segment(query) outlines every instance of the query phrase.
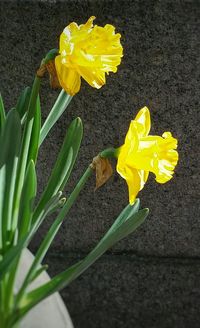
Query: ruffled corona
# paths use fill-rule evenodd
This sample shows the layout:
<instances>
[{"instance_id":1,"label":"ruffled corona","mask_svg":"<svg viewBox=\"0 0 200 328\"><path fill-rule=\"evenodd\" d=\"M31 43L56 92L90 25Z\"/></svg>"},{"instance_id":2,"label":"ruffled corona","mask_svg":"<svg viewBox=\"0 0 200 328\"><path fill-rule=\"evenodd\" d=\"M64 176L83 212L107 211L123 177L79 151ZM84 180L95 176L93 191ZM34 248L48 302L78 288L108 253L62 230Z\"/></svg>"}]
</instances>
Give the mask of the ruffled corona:
<instances>
[{"instance_id":1,"label":"ruffled corona","mask_svg":"<svg viewBox=\"0 0 200 328\"><path fill-rule=\"evenodd\" d=\"M108 24L103 27L97 26L98 25L93 26L94 15L93 17L92 15L86 23L78 26L74 21L65 28L60 37L60 45L59 54L55 59L55 63L58 77L60 84L65 91L71 95L75 95L80 89L81 81L81 77L94 88L101 88L106 82L105 73L113 72L117 72L117 66L120 64L123 51L123 49L120 43L121 34L115 34L115 28L111 25Z\"/></svg>"},{"instance_id":2,"label":"ruffled corona","mask_svg":"<svg viewBox=\"0 0 200 328\"><path fill-rule=\"evenodd\" d=\"M177 148L177 139L173 138L170 132L163 133L162 137L149 135L150 127L151 129L150 113L147 107L145 107L140 110L135 119L136 120L131 121L129 129L126 136L124 145L120 146L117 167L117 171L127 182L129 190L129 200L130 204L133 204L138 193L144 186L148 178L149 172L155 173L156 178L157 183L164 183L168 181L173 177L174 169L178 161L178 153L175 149Z\"/></svg>"}]
</instances>

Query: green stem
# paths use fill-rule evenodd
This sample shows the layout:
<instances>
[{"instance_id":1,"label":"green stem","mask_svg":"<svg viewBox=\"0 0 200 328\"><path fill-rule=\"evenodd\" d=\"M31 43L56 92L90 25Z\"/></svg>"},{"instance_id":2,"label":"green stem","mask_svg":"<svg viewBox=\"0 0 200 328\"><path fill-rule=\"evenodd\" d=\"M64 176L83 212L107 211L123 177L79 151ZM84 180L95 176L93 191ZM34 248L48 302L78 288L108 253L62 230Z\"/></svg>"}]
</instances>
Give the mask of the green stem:
<instances>
[{"instance_id":1,"label":"green stem","mask_svg":"<svg viewBox=\"0 0 200 328\"><path fill-rule=\"evenodd\" d=\"M70 209L76 200L80 192L83 188L88 179L91 175L93 171L93 169L89 166L77 184L75 188L67 200L65 204L59 214L57 218L54 222L47 234L40 247L36 255L31 267L28 272L23 284L16 298L16 306L18 305L29 283L32 279L38 266L42 261L48 250L60 227Z\"/></svg>"},{"instance_id":2,"label":"green stem","mask_svg":"<svg viewBox=\"0 0 200 328\"><path fill-rule=\"evenodd\" d=\"M99 157L106 158L118 158L119 152L119 148L115 148L111 147L113 148L108 148L104 150L99 154L101 156Z\"/></svg>"},{"instance_id":3,"label":"green stem","mask_svg":"<svg viewBox=\"0 0 200 328\"><path fill-rule=\"evenodd\" d=\"M55 59L55 57L59 54L59 50L57 49L51 49L46 55L43 59L41 63L41 66L46 64L50 61Z\"/></svg>"},{"instance_id":4,"label":"green stem","mask_svg":"<svg viewBox=\"0 0 200 328\"><path fill-rule=\"evenodd\" d=\"M71 100L72 100L72 96L68 95L64 90L62 90L59 95L47 118L43 125L41 129L40 136L39 145L40 147L49 132L54 125L63 113L68 106Z\"/></svg>"},{"instance_id":5,"label":"green stem","mask_svg":"<svg viewBox=\"0 0 200 328\"><path fill-rule=\"evenodd\" d=\"M5 301L5 308L7 312L8 313L9 313L13 306L14 302L14 296L15 298L14 291L14 286L16 274L17 271L20 258L21 253L20 255L17 256L14 264L11 271L9 273L7 278L5 275L6 283L6 293L4 303Z\"/></svg>"},{"instance_id":6,"label":"green stem","mask_svg":"<svg viewBox=\"0 0 200 328\"><path fill-rule=\"evenodd\" d=\"M1 287L0 310L0 327L4 328L8 328L9 327L7 323L8 319L9 321L10 308L8 302L8 295L9 283L10 273L7 273L4 277L3 281L2 279L1 282Z\"/></svg>"},{"instance_id":7,"label":"green stem","mask_svg":"<svg viewBox=\"0 0 200 328\"><path fill-rule=\"evenodd\" d=\"M0 283L0 322L3 322L4 321L5 311L4 307L5 301L4 303L5 295L5 284L4 280L1 280Z\"/></svg>"}]
</instances>

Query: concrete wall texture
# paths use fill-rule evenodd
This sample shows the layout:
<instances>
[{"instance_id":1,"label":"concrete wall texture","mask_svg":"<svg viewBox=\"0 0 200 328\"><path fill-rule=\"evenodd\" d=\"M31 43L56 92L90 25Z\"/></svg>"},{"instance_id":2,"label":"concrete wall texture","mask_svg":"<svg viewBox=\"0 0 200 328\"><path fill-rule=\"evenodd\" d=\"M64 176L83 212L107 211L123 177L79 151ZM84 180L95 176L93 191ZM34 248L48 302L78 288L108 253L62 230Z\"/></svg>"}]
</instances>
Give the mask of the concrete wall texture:
<instances>
[{"instance_id":1,"label":"concrete wall texture","mask_svg":"<svg viewBox=\"0 0 200 328\"><path fill-rule=\"evenodd\" d=\"M80 116L84 123L84 137L80 154L73 174L66 191L68 193L93 157L103 148L121 145L130 121L135 115L137 110L146 105L150 107L152 118L152 133L160 134L169 130L179 139L180 160L173 180L165 185L158 185L152 177L140 195L142 207L150 207L150 214L147 221L137 232L115 246L82 276L61 293L70 312L76 328L122 328L159 328L199 327L200 313L200 214L199 164L200 160L199 141L200 136L199 86L199 37L198 26L200 4L199 0L181 1L145 1L73 0L69 1L0 1L0 38L1 42L0 61L1 72L0 87L7 108L14 106L21 89L32 82L33 75L39 64L41 59L49 49L57 47L60 33L71 20L83 24L91 14L97 17L96 23L100 25L112 23L122 35L122 41L124 48L124 58L117 74L112 74L108 77L106 86L96 91L83 82L80 93L75 97L41 149L38 165L38 177L39 193L43 190L60 148L69 122L76 116ZM129 200L125 182L116 174L102 189L94 193L94 179L90 180L60 231L46 259L49 266L49 273L53 275L84 256L94 246ZM42 84L41 99L44 120L59 92L50 90L48 81L44 80ZM31 249L35 252L52 218L41 227L39 234L32 244Z\"/></svg>"}]
</instances>

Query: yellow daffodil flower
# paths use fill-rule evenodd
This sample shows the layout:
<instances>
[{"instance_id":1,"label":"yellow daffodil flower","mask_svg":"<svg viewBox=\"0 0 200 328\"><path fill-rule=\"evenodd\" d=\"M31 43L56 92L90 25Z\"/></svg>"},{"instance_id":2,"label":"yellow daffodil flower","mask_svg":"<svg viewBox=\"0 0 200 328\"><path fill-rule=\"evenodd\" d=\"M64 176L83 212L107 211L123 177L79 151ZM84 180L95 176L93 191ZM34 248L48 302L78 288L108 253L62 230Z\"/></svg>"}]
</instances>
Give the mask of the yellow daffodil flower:
<instances>
[{"instance_id":1,"label":"yellow daffodil flower","mask_svg":"<svg viewBox=\"0 0 200 328\"><path fill-rule=\"evenodd\" d=\"M55 59L55 64L58 77L61 86L69 95L75 95L80 89L81 81L81 77L94 88L101 88L106 82L105 77L105 73L116 72L121 60L123 49L120 43L121 34L115 34L115 30L114 26L108 24L103 27L97 26L98 25L93 26L94 15L88 19L86 23L78 26L74 21L65 28L60 37L60 45L59 54Z\"/></svg>"},{"instance_id":2,"label":"yellow daffodil flower","mask_svg":"<svg viewBox=\"0 0 200 328\"><path fill-rule=\"evenodd\" d=\"M158 136L148 135L151 127L150 113L147 107L145 107L140 110L135 119L131 121L130 126L125 139L125 143L119 148L119 152L117 166L117 172L126 180L129 191L129 200L130 204L133 204L139 191L142 190L148 178L149 172L155 173L157 183L164 183L168 181L173 177L174 169L178 161L178 153L175 149L177 148L177 139L173 138L171 132L164 132L162 136Z\"/></svg>"}]
</instances>

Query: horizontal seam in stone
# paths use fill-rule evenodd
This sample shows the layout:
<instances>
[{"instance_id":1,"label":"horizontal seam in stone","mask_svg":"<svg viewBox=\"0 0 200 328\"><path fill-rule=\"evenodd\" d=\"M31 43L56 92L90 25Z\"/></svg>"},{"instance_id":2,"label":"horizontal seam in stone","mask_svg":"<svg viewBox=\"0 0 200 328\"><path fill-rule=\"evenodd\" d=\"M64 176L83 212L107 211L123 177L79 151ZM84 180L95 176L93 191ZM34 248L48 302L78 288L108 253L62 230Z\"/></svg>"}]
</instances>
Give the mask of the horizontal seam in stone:
<instances>
[{"instance_id":1,"label":"horizontal seam in stone","mask_svg":"<svg viewBox=\"0 0 200 328\"><path fill-rule=\"evenodd\" d=\"M135 262L142 262L146 263L150 262L161 263L173 263L186 265L187 264L191 265L192 264L200 265L200 256L192 256L172 255L168 255L164 256L160 255L156 255L138 254L129 251L127 252L108 252L101 257L98 261L104 260L115 261L131 260ZM70 260L74 259L75 260L79 260L85 257L89 253L85 252L71 252L67 253L67 252L58 253L54 251L49 253L48 258L54 258L62 260Z\"/></svg>"}]
</instances>

